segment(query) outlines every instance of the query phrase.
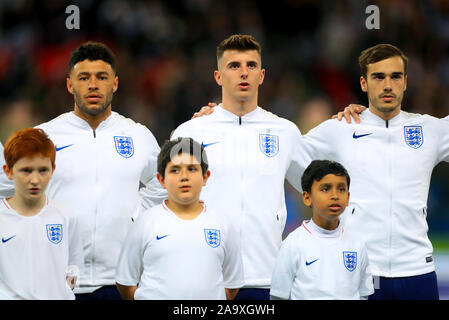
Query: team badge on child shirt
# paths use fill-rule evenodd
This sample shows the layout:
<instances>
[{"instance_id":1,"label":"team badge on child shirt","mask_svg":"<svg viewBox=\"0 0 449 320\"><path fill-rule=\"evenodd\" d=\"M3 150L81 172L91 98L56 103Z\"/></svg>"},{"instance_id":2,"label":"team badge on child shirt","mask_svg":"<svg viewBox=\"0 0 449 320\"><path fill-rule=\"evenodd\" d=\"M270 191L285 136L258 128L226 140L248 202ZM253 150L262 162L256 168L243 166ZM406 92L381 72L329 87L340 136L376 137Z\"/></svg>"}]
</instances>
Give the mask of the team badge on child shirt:
<instances>
[{"instance_id":1,"label":"team badge on child shirt","mask_svg":"<svg viewBox=\"0 0 449 320\"><path fill-rule=\"evenodd\" d=\"M220 236L220 230L214 229L204 229L205 239L207 244L212 247L215 248L219 246L220 244L221 237Z\"/></svg>"},{"instance_id":2,"label":"team badge on child shirt","mask_svg":"<svg viewBox=\"0 0 449 320\"><path fill-rule=\"evenodd\" d=\"M344 265L347 270L351 272L355 270L357 265L357 252L345 251L343 251L343 259Z\"/></svg>"},{"instance_id":3,"label":"team badge on child shirt","mask_svg":"<svg viewBox=\"0 0 449 320\"><path fill-rule=\"evenodd\" d=\"M259 134L259 148L262 153L268 157L273 157L277 155L279 150L279 137L275 135L265 134Z\"/></svg>"},{"instance_id":4,"label":"team badge on child shirt","mask_svg":"<svg viewBox=\"0 0 449 320\"><path fill-rule=\"evenodd\" d=\"M422 126L404 126L404 135L406 143L409 147L416 149L420 147L423 143L423 133Z\"/></svg>"},{"instance_id":5,"label":"team badge on child shirt","mask_svg":"<svg viewBox=\"0 0 449 320\"><path fill-rule=\"evenodd\" d=\"M134 150L133 141L131 137L118 136L114 136L115 146L117 152L122 156L126 158L130 158L134 154Z\"/></svg>"},{"instance_id":6,"label":"team badge on child shirt","mask_svg":"<svg viewBox=\"0 0 449 320\"><path fill-rule=\"evenodd\" d=\"M63 228L62 224L48 224L46 225L47 237L51 243L57 244L60 243L63 237Z\"/></svg>"}]
</instances>

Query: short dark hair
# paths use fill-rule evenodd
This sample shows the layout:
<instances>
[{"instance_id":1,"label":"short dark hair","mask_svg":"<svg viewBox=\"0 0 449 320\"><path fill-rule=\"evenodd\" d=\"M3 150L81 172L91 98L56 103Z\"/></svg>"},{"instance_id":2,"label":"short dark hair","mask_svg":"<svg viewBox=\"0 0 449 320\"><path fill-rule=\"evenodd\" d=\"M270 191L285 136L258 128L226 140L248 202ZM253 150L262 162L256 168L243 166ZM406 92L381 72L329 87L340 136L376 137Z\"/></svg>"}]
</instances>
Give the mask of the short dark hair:
<instances>
[{"instance_id":1,"label":"short dark hair","mask_svg":"<svg viewBox=\"0 0 449 320\"><path fill-rule=\"evenodd\" d=\"M407 69L408 59L400 49L393 45L389 44L378 44L374 46L366 49L362 51L359 57L359 64L361 71L362 76L366 79L367 75L368 64L375 63L392 57L399 56L403 60L404 66L404 75L408 74L407 73Z\"/></svg>"},{"instance_id":2,"label":"short dark hair","mask_svg":"<svg viewBox=\"0 0 449 320\"><path fill-rule=\"evenodd\" d=\"M339 163L334 161L324 160L313 160L309 165L304 172L301 179L301 184L303 191L310 193L314 181L319 181L325 176L329 174L333 174L338 176L342 176L346 177L348 188L349 189L350 182L350 178L348 173L346 169Z\"/></svg>"},{"instance_id":3,"label":"short dark hair","mask_svg":"<svg viewBox=\"0 0 449 320\"><path fill-rule=\"evenodd\" d=\"M157 170L164 179L165 177L165 171L167 164L171 161L173 156L178 155L183 153L187 153L195 157L201 166L203 176L207 172L208 168L208 162L206 153L204 147L200 144L191 138L181 138L181 137L174 140L168 140L162 145L161 150L158 156L157 161Z\"/></svg>"},{"instance_id":4,"label":"short dark hair","mask_svg":"<svg viewBox=\"0 0 449 320\"><path fill-rule=\"evenodd\" d=\"M224 40L218 45L216 53L217 57L217 63L221 59L223 55L226 50L236 50L241 51L252 50L256 50L260 56L262 50L260 45L253 36L249 35L234 34Z\"/></svg>"},{"instance_id":5,"label":"short dark hair","mask_svg":"<svg viewBox=\"0 0 449 320\"><path fill-rule=\"evenodd\" d=\"M115 67L115 56L111 50L104 44L99 42L95 42L89 41L81 45L76 49L72 51L69 62L69 76L72 71L75 64L81 61L87 60L92 61L101 60L109 64L114 72L116 72Z\"/></svg>"}]
</instances>

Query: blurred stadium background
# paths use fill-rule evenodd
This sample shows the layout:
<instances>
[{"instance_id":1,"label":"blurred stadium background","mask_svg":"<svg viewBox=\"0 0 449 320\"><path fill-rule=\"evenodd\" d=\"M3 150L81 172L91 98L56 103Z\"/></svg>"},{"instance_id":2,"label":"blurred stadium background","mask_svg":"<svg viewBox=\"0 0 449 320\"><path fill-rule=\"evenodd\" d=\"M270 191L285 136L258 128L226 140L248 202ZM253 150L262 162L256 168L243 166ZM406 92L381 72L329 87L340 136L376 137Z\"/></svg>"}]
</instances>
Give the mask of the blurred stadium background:
<instances>
[{"instance_id":1,"label":"blurred stadium background","mask_svg":"<svg viewBox=\"0 0 449 320\"><path fill-rule=\"evenodd\" d=\"M216 45L232 33L252 34L263 46L263 65L266 69L266 79L260 91L260 106L296 123L303 133L351 103L367 104L367 97L360 91L357 58L361 50L378 43L391 43L400 47L409 58L408 85L403 106L403 110L443 117L449 114L449 0L386 0L382 1L344 0L215 1L209 0L149 1L131 0L70 0L0 0L0 138L2 142L15 130L40 123L73 109L73 100L64 87L70 51L86 40L103 41L112 48L118 59L119 89L113 100L113 109L147 126L161 143L169 137L171 131L209 101L219 102L220 90L213 79ZM429 235L433 243L442 299L449 299L449 165L441 164L434 169L428 204ZM302 205L297 192L287 185L288 218L285 235L298 226L303 219L310 217L310 211ZM373 4L380 8L380 30L368 30L365 26L367 6ZM71 4L80 8L80 30L69 30L65 27L66 9Z\"/></svg>"}]
</instances>

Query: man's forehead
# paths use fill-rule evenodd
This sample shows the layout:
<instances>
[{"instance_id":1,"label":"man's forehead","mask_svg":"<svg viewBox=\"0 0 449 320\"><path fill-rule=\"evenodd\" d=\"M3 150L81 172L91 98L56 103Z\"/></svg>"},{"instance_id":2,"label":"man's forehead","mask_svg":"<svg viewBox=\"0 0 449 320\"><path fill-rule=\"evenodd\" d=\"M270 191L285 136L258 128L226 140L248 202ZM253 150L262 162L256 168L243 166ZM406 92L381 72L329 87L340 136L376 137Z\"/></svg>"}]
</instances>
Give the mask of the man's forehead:
<instances>
[{"instance_id":1,"label":"man's forehead","mask_svg":"<svg viewBox=\"0 0 449 320\"><path fill-rule=\"evenodd\" d=\"M221 61L227 61L225 62L234 61L258 61L262 60L257 50L239 50L231 49L233 50L228 50L224 51Z\"/></svg>"},{"instance_id":2,"label":"man's forehead","mask_svg":"<svg viewBox=\"0 0 449 320\"><path fill-rule=\"evenodd\" d=\"M392 74L390 73L404 73L405 69L404 63L401 57L397 56L393 57L392 57L372 63L367 65L367 72L368 74L377 73Z\"/></svg>"},{"instance_id":3,"label":"man's forehead","mask_svg":"<svg viewBox=\"0 0 449 320\"><path fill-rule=\"evenodd\" d=\"M73 67L73 72L80 73L86 72L89 73L97 73L101 72L110 73L114 73L110 64L102 60L91 60L85 59L85 60L77 62Z\"/></svg>"}]
</instances>

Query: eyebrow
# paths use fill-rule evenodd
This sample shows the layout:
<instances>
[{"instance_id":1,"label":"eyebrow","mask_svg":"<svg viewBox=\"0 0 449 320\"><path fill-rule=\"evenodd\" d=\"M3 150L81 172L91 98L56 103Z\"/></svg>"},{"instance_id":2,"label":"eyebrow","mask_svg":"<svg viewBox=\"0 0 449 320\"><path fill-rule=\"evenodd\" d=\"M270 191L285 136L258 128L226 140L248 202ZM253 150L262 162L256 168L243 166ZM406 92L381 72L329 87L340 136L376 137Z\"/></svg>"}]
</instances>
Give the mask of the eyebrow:
<instances>
[{"instance_id":1,"label":"eyebrow","mask_svg":"<svg viewBox=\"0 0 449 320\"><path fill-rule=\"evenodd\" d=\"M385 76L385 73L383 72L374 72L369 75L371 76ZM400 76L404 75L404 72L392 72L391 75L402 75Z\"/></svg>"},{"instance_id":2,"label":"eyebrow","mask_svg":"<svg viewBox=\"0 0 449 320\"><path fill-rule=\"evenodd\" d=\"M84 71L77 73L77 76L88 75L94 74L97 75L108 75L110 74L106 71L101 71L93 73L85 71Z\"/></svg>"},{"instance_id":3,"label":"eyebrow","mask_svg":"<svg viewBox=\"0 0 449 320\"><path fill-rule=\"evenodd\" d=\"M234 64L240 64L238 65L243 64L239 61L229 61L227 64L227 66ZM255 60L251 60L246 62L248 64L253 64L258 65L258 62Z\"/></svg>"}]
</instances>

